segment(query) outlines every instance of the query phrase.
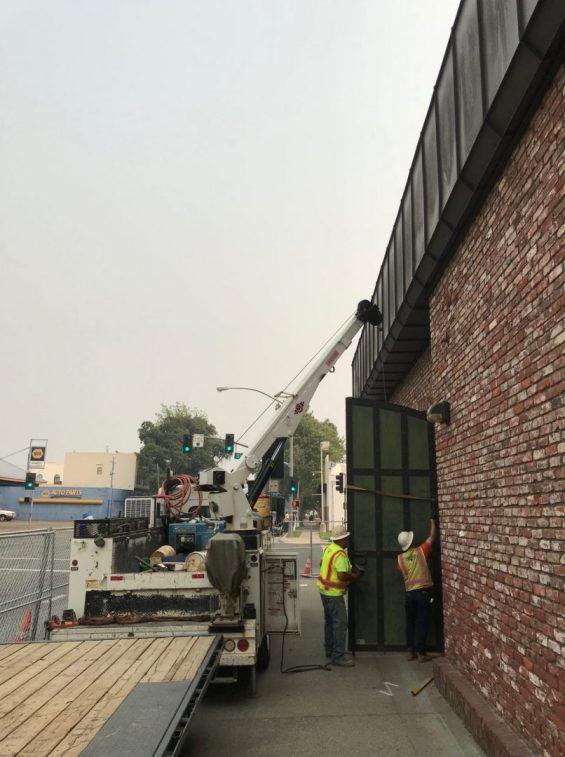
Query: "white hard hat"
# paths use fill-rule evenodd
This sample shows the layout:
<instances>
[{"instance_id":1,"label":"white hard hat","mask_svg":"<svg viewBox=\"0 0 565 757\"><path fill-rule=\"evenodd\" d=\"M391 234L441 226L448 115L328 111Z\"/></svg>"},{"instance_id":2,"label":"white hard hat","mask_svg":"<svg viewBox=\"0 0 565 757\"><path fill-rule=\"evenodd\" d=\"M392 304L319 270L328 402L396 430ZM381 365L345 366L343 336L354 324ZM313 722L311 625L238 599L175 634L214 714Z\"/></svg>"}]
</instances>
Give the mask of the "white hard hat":
<instances>
[{"instance_id":1,"label":"white hard hat","mask_svg":"<svg viewBox=\"0 0 565 757\"><path fill-rule=\"evenodd\" d=\"M409 549L412 543L414 536L414 531L401 531L398 536L398 542L403 552Z\"/></svg>"},{"instance_id":2,"label":"white hard hat","mask_svg":"<svg viewBox=\"0 0 565 757\"><path fill-rule=\"evenodd\" d=\"M350 532L343 526L337 526L331 531L330 541L337 541L342 540L350 536Z\"/></svg>"}]
</instances>

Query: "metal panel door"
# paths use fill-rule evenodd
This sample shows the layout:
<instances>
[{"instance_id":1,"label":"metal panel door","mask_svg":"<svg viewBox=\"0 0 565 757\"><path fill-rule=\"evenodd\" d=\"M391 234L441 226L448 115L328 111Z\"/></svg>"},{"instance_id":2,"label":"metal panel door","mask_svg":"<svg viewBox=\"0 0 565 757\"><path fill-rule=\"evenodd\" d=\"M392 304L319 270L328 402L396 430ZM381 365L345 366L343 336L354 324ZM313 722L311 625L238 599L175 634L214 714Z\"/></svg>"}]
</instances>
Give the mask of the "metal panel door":
<instances>
[{"instance_id":1,"label":"metal panel door","mask_svg":"<svg viewBox=\"0 0 565 757\"><path fill-rule=\"evenodd\" d=\"M405 647L404 586L396 562L399 551L397 536L402 529L415 531L414 544L422 543L429 535L430 519L436 512L436 486L433 426L427 422L424 413L389 403L347 398L347 502L348 522L352 535L351 552L354 562L365 565L365 573L349 592L349 628L350 648L356 650L399 650ZM431 649L439 650L442 645L442 624L439 544L436 540L431 561L431 567L435 586L432 619L427 643Z\"/></svg>"}]
</instances>

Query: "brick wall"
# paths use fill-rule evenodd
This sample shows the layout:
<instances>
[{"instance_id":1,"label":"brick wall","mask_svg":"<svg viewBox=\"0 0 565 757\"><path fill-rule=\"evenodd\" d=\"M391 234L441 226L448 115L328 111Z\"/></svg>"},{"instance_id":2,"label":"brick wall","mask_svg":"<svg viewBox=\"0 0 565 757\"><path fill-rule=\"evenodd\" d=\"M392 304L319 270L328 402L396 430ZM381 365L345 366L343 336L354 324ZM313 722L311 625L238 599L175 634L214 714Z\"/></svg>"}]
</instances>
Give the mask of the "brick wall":
<instances>
[{"instance_id":1,"label":"brick wall","mask_svg":"<svg viewBox=\"0 0 565 757\"><path fill-rule=\"evenodd\" d=\"M450 400L452 424L435 428L442 549L446 654L508 722L519 731L541 755L557 755L565 752L565 523L564 472L565 446L565 132L564 127L565 75L562 67L523 137L434 292L431 302L431 344L391 401L424 410L432 401Z\"/></svg>"}]
</instances>

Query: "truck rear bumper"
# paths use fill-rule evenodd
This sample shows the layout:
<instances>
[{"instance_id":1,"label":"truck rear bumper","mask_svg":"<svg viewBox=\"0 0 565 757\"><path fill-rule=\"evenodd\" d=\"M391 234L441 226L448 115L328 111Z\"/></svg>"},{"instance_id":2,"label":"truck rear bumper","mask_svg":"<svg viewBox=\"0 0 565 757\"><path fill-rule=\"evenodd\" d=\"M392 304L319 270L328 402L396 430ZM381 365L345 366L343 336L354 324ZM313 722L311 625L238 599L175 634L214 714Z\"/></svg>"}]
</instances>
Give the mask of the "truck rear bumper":
<instances>
[{"instance_id":1,"label":"truck rear bumper","mask_svg":"<svg viewBox=\"0 0 565 757\"><path fill-rule=\"evenodd\" d=\"M75 641L125 638L153 638L207 636L219 634L217 630L210 634L209 623L182 622L172 623L147 622L143 623L121 624L113 623L106 625L81 625L55 629L50 632L50 641ZM222 648L219 665L229 667L250 666L255 665L257 652L256 633L256 620L245 620L243 630L237 631L226 631L222 633ZM239 648L245 645L245 641L248 645L247 649Z\"/></svg>"}]
</instances>

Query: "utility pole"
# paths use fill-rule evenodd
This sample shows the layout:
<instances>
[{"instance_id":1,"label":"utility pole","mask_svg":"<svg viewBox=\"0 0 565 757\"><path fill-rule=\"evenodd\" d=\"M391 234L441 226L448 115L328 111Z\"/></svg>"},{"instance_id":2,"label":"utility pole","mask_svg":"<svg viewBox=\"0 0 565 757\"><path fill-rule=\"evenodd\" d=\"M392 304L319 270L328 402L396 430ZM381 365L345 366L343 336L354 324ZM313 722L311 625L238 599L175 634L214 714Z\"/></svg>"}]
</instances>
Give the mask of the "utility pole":
<instances>
[{"instance_id":1,"label":"utility pole","mask_svg":"<svg viewBox=\"0 0 565 757\"><path fill-rule=\"evenodd\" d=\"M33 441L31 438L29 443L27 460L26 467L26 473L30 471L31 452ZM31 523L33 514L33 496L34 490L32 490L30 500L29 523Z\"/></svg>"},{"instance_id":2,"label":"utility pole","mask_svg":"<svg viewBox=\"0 0 565 757\"><path fill-rule=\"evenodd\" d=\"M322 441L320 444L320 506L320 515L324 528L328 525L327 520L327 514L326 499L324 496L324 460L323 453L329 451L330 445L330 441Z\"/></svg>"},{"instance_id":3,"label":"utility pole","mask_svg":"<svg viewBox=\"0 0 565 757\"><path fill-rule=\"evenodd\" d=\"M113 454L112 459L112 465L110 475L110 495L109 500L108 513L107 517L111 517L112 513L113 499L113 481L114 475L115 457Z\"/></svg>"}]
</instances>

